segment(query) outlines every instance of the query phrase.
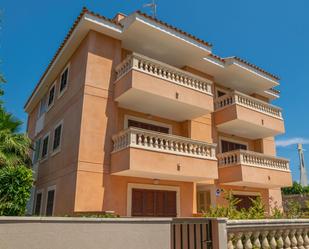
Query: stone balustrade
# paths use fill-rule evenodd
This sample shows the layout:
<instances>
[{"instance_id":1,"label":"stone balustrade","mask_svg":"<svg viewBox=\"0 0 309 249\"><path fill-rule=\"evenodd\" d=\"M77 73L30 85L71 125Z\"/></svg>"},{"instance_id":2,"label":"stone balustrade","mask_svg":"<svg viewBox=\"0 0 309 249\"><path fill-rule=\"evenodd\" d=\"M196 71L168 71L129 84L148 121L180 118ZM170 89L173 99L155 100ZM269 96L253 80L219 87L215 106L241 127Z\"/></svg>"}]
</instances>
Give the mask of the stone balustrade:
<instances>
[{"instance_id":1,"label":"stone balustrade","mask_svg":"<svg viewBox=\"0 0 309 249\"><path fill-rule=\"evenodd\" d=\"M296 249L309 249L309 239L308 235L309 231L309 220L295 219L282 219L278 220L228 220L226 225L227 235L227 249L256 249L261 248L266 249L279 249L283 248Z\"/></svg>"},{"instance_id":2,"label":"stone balustrade","mask_svg":"<svg viewBox=\"0 0 309 249\"><path fill-rule=\"evenodd\" d=\"M116 67L116 81L125 75L131 70L136 70L150 75L162 79L166 80L172 83L176 84L201 92L205 93L212 96L212 82L206 79L172 66L150 58L134 53L129 56L121 63Z\"/></svg>"},{"instance_id":3,"label":"stone balustrade","mask_svg":"<svg viewBox=\"0 0 309 249\"><path fill-rule=\"evenodd\" d=\"M217 155L219 168L220 167L227 167L237 165L243 165L257 167L274 169L277 170L288 171L290 170L289 165L289 160L282 158L270 156L260 153L244 150L234 150L236 151L225 152L227 153L222 153Z\"/></svg>"},{"instance_id":4,"label":"stone balustrade","mask_svg":"<svg viewBox=\"0 0 309 249\"><path fill-rule=\"evenodd\" d=\"M135 128L129 128L123 131L122 131L113 137L114 146L113 153L119 151L129 147L138 148L154 151L156 151L178 155L190 156L193 157L207 159L216 160L216 145L204 142L198 141L183 137L173 135Z\"/></svg>"},{"instance_id":5,"label":"stone balustrade","mask_svg":"<svg viewBox=\"0 0 309 249\"><path fill-rule=\"evenodd\" d=\"M263 101L247 95L236 91L233 91L216 99L215 100L215 110L219 110L230 105L235 104L263 113L276 118L282 119L282 113L281 108L275 106Z\"/></svg>"}]
</instances>

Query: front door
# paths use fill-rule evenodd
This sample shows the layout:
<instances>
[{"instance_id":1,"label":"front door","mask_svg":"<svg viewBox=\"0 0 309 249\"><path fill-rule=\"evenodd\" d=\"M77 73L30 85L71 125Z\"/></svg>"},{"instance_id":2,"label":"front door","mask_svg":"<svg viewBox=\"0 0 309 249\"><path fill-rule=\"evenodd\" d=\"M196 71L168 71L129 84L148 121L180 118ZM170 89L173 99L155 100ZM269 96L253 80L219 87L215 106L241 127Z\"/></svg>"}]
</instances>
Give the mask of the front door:
<instances>
[{"instance_id":1,"label":"front door","mask_svg":"<svg viewBox=\"0 0 309 249\"><path fill-rule=\"evenodd\" d=\"M177 217L176 206L176 191L151 190L149 189L132 189L132 216L149 217Z\"/></svg>"}]
</instances>

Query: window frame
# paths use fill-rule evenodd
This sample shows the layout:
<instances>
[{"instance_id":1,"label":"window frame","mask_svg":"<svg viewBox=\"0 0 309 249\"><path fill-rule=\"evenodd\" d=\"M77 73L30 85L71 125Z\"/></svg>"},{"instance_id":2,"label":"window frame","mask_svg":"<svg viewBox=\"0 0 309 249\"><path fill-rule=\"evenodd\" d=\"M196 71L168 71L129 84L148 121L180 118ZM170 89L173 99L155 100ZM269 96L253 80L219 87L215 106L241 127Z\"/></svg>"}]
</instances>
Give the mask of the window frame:
<instances>
[{"instance_id":1,"label":"window frame","mask_svg":"<svg viewBox=\"0 0 309 249\"><path fill-rule=\"evenodd\" d=\"M157 121L147 119L135 116L129 115L125 115L124 118L124 129L128 129L128 121L130 120L134 120L134 121L146 123L154 125L163 127L168 128L169 131L168 134L172 134L172 125L165 123Z\"/></svg>"},{"instance_id":2,"label":"window frame","mask_svg":"<svg viewBox=\"0 0 309 249\"><path fill-rule=\"evenodd\" d=\"M40 210L38 215L42 215L43 203L44 197L44 193L43 189L38 189L35 194L33 209L33 212L32 210L33 215L37 215L35 213L36 209L37 199L37 195L40 194L42 195L40 203Z\"/></svg>"},{"instance_id":3,"label":"window frame","mask_svg":"<svg viewBox=\"0 0 309 249\"><path fill-rule=\"evenodd\" d=\"M64 68L60 74L59 80L58 95L57 99L58 99L65 93L67 89L69 84L70 72L70 63L68 63ZM61 82L62 76L66 70L68 70L67 77L67 82L65 87L61 90Z\"/></svg>"},{"instance_id":4,"label":"window frame","mask_svg":"<svg viewBox=\"0 0 309 249\"><path fill-rule=\"evenodd\" d=\"M49 88L48 92L46 106L47 104L46 111L47 113L53 106L55 102L57 90L56 87L56 80ZM52 88L54 88L54 92L53 101L52 100L51 104L49 104L50 94L50 92Z\"/></svg>"},{"instance_id":5,"label":"window frame","mask_svg":"<svg viewBox=\"0 0 309 249\"><path fill-rule=\"evenodd\" d=\"M51 216L55 215L54 214L55 205L56 199L56 185L51 185L53 186L49 186L47 189L45 201L45 210L44 215L47 216L46 214L47 212L47 207L48 195L49 191L55 190L54 191L53 206L52 210L52 214Z\"/></svg>"},{"instance_id":6,"label":"window frame","mask_svg":"<svg viewBox=\"0 0 309 249\"><path fill-rule=\"evenodd\" d=\"M220 98L218 92L219 91L225 93L226 96L228 93L229 95L229 91L226 89L224 89L220 87L216 87L215 91L215 95L217 95L214 97L219 98ZM225 95L222 96L220 97L223 97Z\"/></svg>"},{"instance_id":7,"label":"window frame","mask_svg":"<svg viewBox=\"0 0 309 249\"><path fill-rule=\"evenodd\" d=\"M53 132L52 147L52 154L51 154L52 156L60 152L61 150L62 139L64 123L62 119L61 121L57 123L54 127ZM54 149L55 135L55 131L60 125L61 127L60 139L58 147Z\"/></svg>"},{"instance_id":8,"label":"window frame","mask_svg":"<svg viewBox=\"0 0 309 249\"><path fill-rule=\"evenodd\" d=\"M247 142L236 139L226 137L222 136L220 136L219 139L219 152L222 153L222 140L225 141L239 144L244 145L248 148L246 149L249 150L249 143Z\"/></svg>"},{"instance_id":9,"label":"window frame","mask_svg":"<svg viewBox=\"0 0 309 249\"><path fill-rule=\"evenodd\" d=\"M37 120L41 118L47 111L47 97L45 93L41 99L40 98L39 104L37 116ZM42 107L43 109L42 102L45 101L44 105L45 107L45 109L43 113L42 112Z\"/></svg>"},{"instance_id":10,"label":"window frame","mask_svg":"<svg viewBox=\"0 0 309 249\"><path fill-rule=\"evenodd\" d=\"M48 157L49 153L50 139L50 132L46 133L42 138L41 144L42 143L40 154L40 162L41 162L45 161ZM46 137L48 137L47 150L46 155L44 157L42 156L44 144L44 141Z\"/></svg>"},{"instance_id":11,"label":"window frame","mask_svg":"<svg viewBox=\"0 0 309 249\"><path fill-rule=\"evenodd\" d=\"M41 149L42 141L42 137L38 137L34 142L34 148L32 158L32 164L35 165L35 164L39 163L41 156ZM39 145L38 154L37 160L35 162L36 150L36 145L38 141L40 141Z\"/></svg>"},{"instance_id":12,"label":"window frame","mask_svg":"<svg viewBox=\"0 0 309 249\"><path fill-rule=\"evenodd\" d=\"M205 212L209 210L211 206L211 191L209 190L197 190L197 212L200 213ZM201 199L201 194L203 195L204 201L203 203ZM201 209L202 205L205 205L205 210ZM206 202L209 201L209 203Z\"/></svg>"}]
</instances>

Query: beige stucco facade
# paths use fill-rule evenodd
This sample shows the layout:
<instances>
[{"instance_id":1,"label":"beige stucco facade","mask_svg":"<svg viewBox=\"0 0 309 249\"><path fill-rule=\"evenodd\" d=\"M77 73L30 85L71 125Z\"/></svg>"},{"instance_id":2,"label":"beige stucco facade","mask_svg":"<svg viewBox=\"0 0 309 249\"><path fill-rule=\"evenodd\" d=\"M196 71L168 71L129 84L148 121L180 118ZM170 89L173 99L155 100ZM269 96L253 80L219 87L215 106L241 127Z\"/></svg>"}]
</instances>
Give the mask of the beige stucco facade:
<instances>
[{"instance_id":1,"label":"beige stucco facade","mask_svg":"<svg viewBox=\"0 0 309 249\"><path fill-rule=\"evenodd\" d=\"M214 102L216 98L216 86L221 84L213 75L186 65L175 70L175 65L168 67L162 57L162 68L155 67L146 73L132 68L119 77L118 67L127 56L136 51L130 50L123 40L90 28L67 60L62 62L63 66L45 86L35 91L25 108L29 115L28 122L28 132L33 142L50 134L50 140L47 157L38 161L38 176L36 180L36 192L42 191L43 195L41 214L43 214L47 204L47 192L50 187L56 188L53 215L61 215L88 212L113 211L122 216L131 216L132 188L165 190L176 192L177 216L192 216L197 213L197 196L199 191L209 191L211 196L211 205L224 204L223 193L217 194L218 190L230 190L245 193L258 193L269 207L271 198L280 204L281 200L280 187L291 185L291 175L288 168L280 171L274 166L265 166L243 164L221 167L216 155L221 153L221 139L246 144L247 150L276 158L274 138L269 131L280 133L284 132L283 120L270 115L235 104L219 110L214 110ZM48 92L49 86L56 81L56 92L53 106L44 113L44 124L38 132L38 115L40 104L39 91L42 96ZM167 128L168 134L152 131L128 130L128 122L130 118L141 122ZM254 136L241 136L227 125L228 129L220 129L220 125L235 121L241 124L241 129L256 127L258 131ZM53 152L53 134L55 127L60 121L63 125L60 150ZM68 86L64 93L59 93L62 70L69 64ZM252 96L269 101L266 97L251 94ZM146 54L145 61L152 55Z\"/></svg>"}]
</instances>

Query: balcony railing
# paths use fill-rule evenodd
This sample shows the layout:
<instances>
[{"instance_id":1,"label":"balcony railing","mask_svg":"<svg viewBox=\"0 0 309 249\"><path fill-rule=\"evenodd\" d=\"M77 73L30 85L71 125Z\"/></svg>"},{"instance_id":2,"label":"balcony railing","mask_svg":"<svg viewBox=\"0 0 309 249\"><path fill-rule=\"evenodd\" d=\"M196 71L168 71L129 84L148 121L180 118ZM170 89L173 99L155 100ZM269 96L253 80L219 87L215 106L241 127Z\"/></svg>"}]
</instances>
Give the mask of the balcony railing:
<instances>
[{"instance_id":1,"label":"balcony railing","mask_svg":"<svg viewBox=\"0 0 309 249\"><path fill-rule=\"evenodd\" d=\"M225 167L237 165L244 165L262 168L266 168L271 169L285 171L290 171L289 166L289 160L277 157L270 156L260 153L250 151L242 150L236 150L217 155L219 167Z\"/></svg>"},{"instance_id":2,"label":"balcony railing","mask_svg":"<svg viewBox=\"0 0 309 249\"><path fill-rule=\"evenodd\" d=\"M117 76L116 81L133 69L165 80L170 82L176 84L201 92L212 95L212 83L209 81L203 78L172 66L144 56L134 53L129 56L120 64L116 68L116 72Z\"/></svg>"},{"instance_id":3,"label":"balcony railing","mask_svg":"<svg viewBox=\"0 0 309 249\"><path fill-rule=\"evenodd\" d=\"M135 128L129 128L113 136L114 147L113 152L119 151L129 147L145 149L146 150L154 151L173 154L178 155L188 156L198 158L216 160L216 145L204 142L202 142L183 137L167 134L146 130Z\"/></svg>"},{"instance_id":4,"label":"balcony railing","mask_svg":"<svg viewBox=\"0 0 309 249\"><path fill-rule=\"evenodd\" d=\"M236 91L227 94L220 97L215 100L215 110L218 110L230 105L237 104L256 111L272 116L276 118L282 119L282 113L281 108L275 106L263 101L247 95Z\"/></svg>"}]
</instances>

